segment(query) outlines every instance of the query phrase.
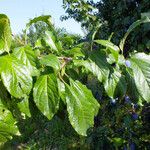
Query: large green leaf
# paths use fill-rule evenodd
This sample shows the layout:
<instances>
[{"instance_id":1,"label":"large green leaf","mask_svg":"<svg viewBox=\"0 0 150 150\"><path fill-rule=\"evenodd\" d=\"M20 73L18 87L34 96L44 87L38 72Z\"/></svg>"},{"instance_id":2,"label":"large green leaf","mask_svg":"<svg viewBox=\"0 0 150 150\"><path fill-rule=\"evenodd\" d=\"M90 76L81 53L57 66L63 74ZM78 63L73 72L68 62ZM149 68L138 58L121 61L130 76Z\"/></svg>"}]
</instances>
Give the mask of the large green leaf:
<instances>
[{"instance_id":1,"label":"large green leaf","mask_svg":"<svg viewBox=\"0 0 150 150\"><path fill-rule=\"evenodd\" d=\"M109 72L109 68L108 64L106 60L106 56L101 52L99 51L95 51L97 52L93 52L90 56L88 60L74 60L74 65L77 66L82 66L88 70L90 72L97 77L100 82L105 81L108 77Z\"/></svg>"},{"instance_id":2,"label":"large green leaf","mask_svg":"<svg viewBox=\"0 0 150 150\"><path fill-rule=\"evenodd\" d=\"M67 110L69 115L69 119L71 124L74 128L78 134L85 136L86 136L86 133L87 129L88 129L94 125L94 116L96 116L99 110L99 104L93 96L91 91L85 86L78 81L76 81L70 80L70 86L66 84L66 96Z\"/></svg>"},{"instance_id":3,"label":"large green leaf","mask_svg":"<svg viewBox=\"0 0 150 150\"><path fill-rule=\"evenodd\" d=\"M43 65L49 66L53 68L57 71L60 69L60 63L58 58L56 58L58 57L52 54L48 54L50 55L43 56L40 60L40 63Z\"/></svg>"},{"instance_id":4,"label":"large green leaf","mask_svg":"<svg viewBox=\"0 0 150 150\"><path fill-rule=\"evenodd\" d=\"M13 117L10 111L6 108L5 107L0 99L0 144L3 143L12 138L13 135L15 135L19 134L19 131L16 125L15 126L16 122L16 121Z\"/></svg>"},{"instance_id":5,"label":"large green leaf","mask_svg":"<svg viewBox=\"0 0 150 150\"><path fill-rule=\"evenodd\" d=\"M26 46L24 47L20 47L15 49L13 54L26 65L31 74L31 75L36 76L34 75L38 75L38 71L36 67L36 63L37 59L35 54L34 52L30 46Z\"/></svg>"},{"instance_id":6,"label":"large green leaf","mask_svg":"<svg viewBox=\"0 0 150 150\"><path fill-rule=\"evenodd\" d=\"M11 34L10 22L7 16L3 14L0 14L0 54L1 54L6 51L6 52L10 52L9 51L11 44L12 37Z\"/></svg>"},{"instance_id":7,"label":"large green leaf","mask_svg":"<svg viewBox=\"0 0 150 150\"><path fill-rule=\"evenodd\" d=\"M116 71L111 74L110 75L108 79L108 80L105 81L104 87L106 91L106 93L107 93L109 97L114 98L121 97L125 95L127 86L126 83L125 78L118 72Z\"/></svg>"},{"instance_id":8,"label":"large green leaf","mask_svg":"<svg viewBox=\"0 0 150 150\"><path fill-rule=\"evenodd\" d=\"M95 40L95 42L104 46L109 49L112 54L114 57L116 61L118 61L118 57L119 53L120 50L118 46L115 45L111 42L107 40Z\"/></svg>"},{"instance_id":9,"label":"large green leaf","mask_svg":"<svg viewBox=\"0 0 150 150\"><path fill-rule=\"evenodd\" d=\"M6 88L10 93L13 96L17 98L19 98L24 97L24 96L29 94L31 90L32 86L32 79L30 75L30 73L26 66L14 56L12 55L0 57L0 70L1 76L3 83Z\"/></svg>"},{"instance_id":10,"label":"large green leaf","mask_svg":"<svg viewBox=\"0 0 150 150\"><path fill-rule=\"evenodd\" d=\"M56 76L53 74L47 74L49 75L44 75L40 76L34 86L33 93L35 103L41 112L49 119L51 119L57 111L59 107L59 102L60 98L58 88Z\"/></svg>"},{"instance_id":11,"label":"large green leaf","mask_svg":"<svg viewBox=\"0 0 150 150\"><path fill-rule=\"evenodd\" d=\"M150 102L150 55L147 55L143 53L138 53L134 55L133 55L130 60L131 62L131 67L133 70L133 74L136 86L137 86L137 89L141 96L148 102Z\"/></svg>"},{"instance_id":12,"label":"large green leaf","mask_svg":"<svg viewBox=\"0 0 150 150\"><path fill-rule=\"evenodd\" d=\"M135 28L143 23L150 23L150 18L149 18L145 16L146 17L143 17L139 20L138 20L131 25L125 34L123 38L120 42L120 45L119 46L122 51L123 51L125 42L128 36Z\"/></svg>"}]
</instances>

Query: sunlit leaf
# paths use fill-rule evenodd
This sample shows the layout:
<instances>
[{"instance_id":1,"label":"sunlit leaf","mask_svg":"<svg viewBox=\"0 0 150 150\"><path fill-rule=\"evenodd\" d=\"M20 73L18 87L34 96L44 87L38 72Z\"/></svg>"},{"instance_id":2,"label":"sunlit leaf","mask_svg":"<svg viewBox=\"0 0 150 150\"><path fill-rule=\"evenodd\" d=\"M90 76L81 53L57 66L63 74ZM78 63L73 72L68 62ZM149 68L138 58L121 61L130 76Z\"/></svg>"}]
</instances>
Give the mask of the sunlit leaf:
<instances>
[{"instance_id":1,"label":"sunlit leaf","mask_svg":"<svg viewBox=\"0 0 150 150\"><path fill-rule=\"evenodd\" d=\"M66 96L67 110L69 115L69 119L71 124L74 128L78 134L85 136L87 135L87 129L88 129L94 125L94 116L96 116L99 110L99 104L93 96L91 92L86 86L82 84L78 81L76 81L70 80L70 86L66 84Z\"/></svg>"},{"instance_id":2,"label":"sunlit leaf","mask_svg":"<svg viewBox=\"0 0 150 150\"><path fill-rule=\"evenodd\" d=\"M147 55L143 53L138 53L134 55L133 55L130 60L131 62L131 67L133 70L133 75L137 89L140 95L148 102L150 102L150 55Z\"/></svg>"},{"instance_id":3,"label":"sunlit leaf","mask_svg":"<svg viewBox=\"0 0 150 150\"><path fill-rule=\"evenodd\" d=\"M34 86L33 91L34 101L36 105L39 109L48 119L52 119L52 118L55 114L57 111L59 107L59 102L60 98L58 88L56 76L53 74L49 74L47 75L43 75L39 77Z\"/></svg>"},{"instance_id":4,"label":"sunlit leaf","mask_svg":"<svg viewBox=\"0 0 150 150\"><path fill-rule=\"evenodd\" d=\"M32 76L34 76L38 75L39 72L38 71L36 67L36 64L37 60L36 56L34 52L30 46L26 46L24 47L20 47L16 49L15 49L13 54L26 65Z\"/></svg>"},{"instance_id":5,"label":"sunlit leaf","mask_svg":"<svg viewBox=\"0 0 150 150\"><path fill-rule=\"evenodd\" d=\"M0 69L1 77L5 87L9 91L11 95L17 98L19 98L24 97L24 96L29 94L31 90L32 86L32 79L30 75L30 73L26 66L14 56L13 55L7 56L9 55L1 57L0 58Z\"/></svg>"}]
</instances>

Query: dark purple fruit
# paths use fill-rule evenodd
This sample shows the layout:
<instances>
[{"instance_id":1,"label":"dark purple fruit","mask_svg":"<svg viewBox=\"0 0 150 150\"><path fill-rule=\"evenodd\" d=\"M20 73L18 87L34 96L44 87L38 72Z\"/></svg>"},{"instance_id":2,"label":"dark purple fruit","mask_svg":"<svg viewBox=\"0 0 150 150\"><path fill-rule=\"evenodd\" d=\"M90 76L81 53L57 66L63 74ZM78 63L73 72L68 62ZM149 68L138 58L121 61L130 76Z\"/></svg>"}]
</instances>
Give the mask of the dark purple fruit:
<instances>
[{"instance_id":1,"label":"dark purple fruit","mask_svg":"<svg viewBox=\"0 0 150 150\"><path fill-rule=\"evenodd\" d=\"M129 104L130 102L131 104L131 101L129 97L130 96L125 96L125 103Z\"/></svg>"},{"instance_id":2,"label":"dark purple fruit","mask_svg":"<svg viewBox=\"0 0 150 150\"><path fill-rule=\"evenodd\" d=\"M111 99L111 104L114 104L112 105L116 104L116 99Z\"/></svg>"},{"instance_id":3,"label":"dark purple fruit","mask_svg":"<svg viewBox=\"0 0 150 150\"><path fill-rule=\"evenodd\" d=\"M138 114L134 113L132 115L133 120L137 120L138 118Z\"/></svg>"},{"instance_id":4,"label":"dark purple fruit","mask_svg":"<svg viewBox=\"0 0 150 150\"><path fill-rule=\"evenodd\" d=\"M136 144L132 143L130 145L130 150L135 150L135 145Z\"/></svg>"}]
</instances>

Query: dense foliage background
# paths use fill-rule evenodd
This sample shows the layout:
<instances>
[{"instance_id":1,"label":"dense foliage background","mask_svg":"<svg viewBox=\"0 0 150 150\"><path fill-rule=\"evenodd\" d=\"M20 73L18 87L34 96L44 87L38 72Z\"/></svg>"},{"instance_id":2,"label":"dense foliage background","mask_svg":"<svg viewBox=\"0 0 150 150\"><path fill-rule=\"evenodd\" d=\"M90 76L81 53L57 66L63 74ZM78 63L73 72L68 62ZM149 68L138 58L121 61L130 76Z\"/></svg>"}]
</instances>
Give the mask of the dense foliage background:
<instances>
[{"instance_id":1,"label":"dense foliage background","mask_svg":"<svg viewBox=\"0 0 150 150\"><path fill-rule=\"evenodd\" d=\"M150 2L147 0L140 1L116 0L102 0L96 3L92 1L74 0L63 0L65 10L68 16L62 16L63 19L73 18L82 24L83 29L88 34L84 37L68 33L65 29L56 29L51 21L51 16L41 16L33 19L27 24L26 28L21 35L12 35L10 26L9 19L6 15L0 13L0 116L0 141L1 149L56 149L60 150L71 149L91 150L136 149L150 149L150 135L149 131L150 125L149 119L150 113L150 45Z\"/></svg>"}]
</instances>

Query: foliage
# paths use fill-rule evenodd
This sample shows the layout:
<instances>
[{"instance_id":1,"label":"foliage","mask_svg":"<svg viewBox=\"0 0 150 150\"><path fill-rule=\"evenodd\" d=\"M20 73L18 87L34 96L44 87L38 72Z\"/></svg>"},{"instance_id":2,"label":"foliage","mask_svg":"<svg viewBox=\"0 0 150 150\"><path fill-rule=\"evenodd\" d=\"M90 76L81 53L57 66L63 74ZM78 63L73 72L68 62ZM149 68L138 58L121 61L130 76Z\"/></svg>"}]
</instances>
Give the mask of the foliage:
<instances>
[{"instance_id":1,"label":"foliage","mask_svg":"<svg viewBox=\"0 0 150 150\"><path fill-rule=\"evenodd\" d=\"M88 38L93 32L93 30L97 30L96 27L100 24L102 25L101 26L98 30L95 39L108 39L109 35L113 33L112 41L116 44L119 44L120 41L123 36L127 31L130 25L141 18L141 16L145 15L145 12L150 12L150 4L149 0L141 0L143 1L137 0L100 0L96 2L93 0L88 1L84 0L73 0L75 1L68 0L64 0L63 2L63 6L67 14L68 15L62 16L62 19L74 18L77 21L81 23L82 27L84 27L87 31L88 29ZM128 55L128 51L132 51L135 49L139 51L143 51L145 52L149 51L149 34L150 36L149 30L150 32L149 24L144 24L135 29L133 33L130 36L128 40L126 40L125 49L125 55Z\"/></svg>"},{"instance_id":2,"label":"foliage","mask_svg":"<svg viewBox=\"0 0 150 150\"><path fill-rule=\"evenodd\" d=\"M51 146L60 149L71 149L75 148L90 149L116 149L126 147L136 146L140 149L148 149L149 141L148 142L149 135L142 131L144 123L147 125L147 120L145 116L142 122L142 111L146 108L141 106L150 103L150 54L136 52L132 53L126 58L124 54L124 46L127 35L137 26L137 22L132 24L128 31L125 35L121 42L122 49L108 40L95 39L95 31L91 36L90 41L81 43L74 46L63 45L65 37L59 38L55 29L51 21L51 16L41 16L35 18L28 23L25 32L26 33L30 26L39 22L43 22L47 24L47 29L43 34L43 38L39 37L38 42L34 45L30 44L25 34L25 41L23 46L10 49L11 38L10 26L6 27L10 30L1 29L3 34L0 35L1 46L3 46L1 50L0 63L1 86L0 95L0 110L1 115L0 122L2 125L2 130L5 126L2 124L6 124L6 128L4 132L0 130L0 144L6 141L5 133L9 139L13 137L13 140L19 138L18 134L20 131L20 137L24 135L25 140L29 139L30 135L37 137L36 129L39 134L43 132L40 128L44 126L45 138L51 137ZM5 22L0 20L0 27L3 27ZM40 144L36 144L34 148L41 148ZM8 122L13 130L12 133L8 127ZM149 18L145 16L146 22L150 22ZM61 148L60 147L61 141L64 142ZM42 144L45 140L40 139ZM54 140L57 136L58 142ZM28 144L32 144L32 139ZM7 16L3 15L9 21ZM49 126L47 130L46 124ZM80 141L73 142L78 139ZM46 140L44 145L48 143ZM68 137L70 136L73 141Z\"/></svg>"}]
</instances>

